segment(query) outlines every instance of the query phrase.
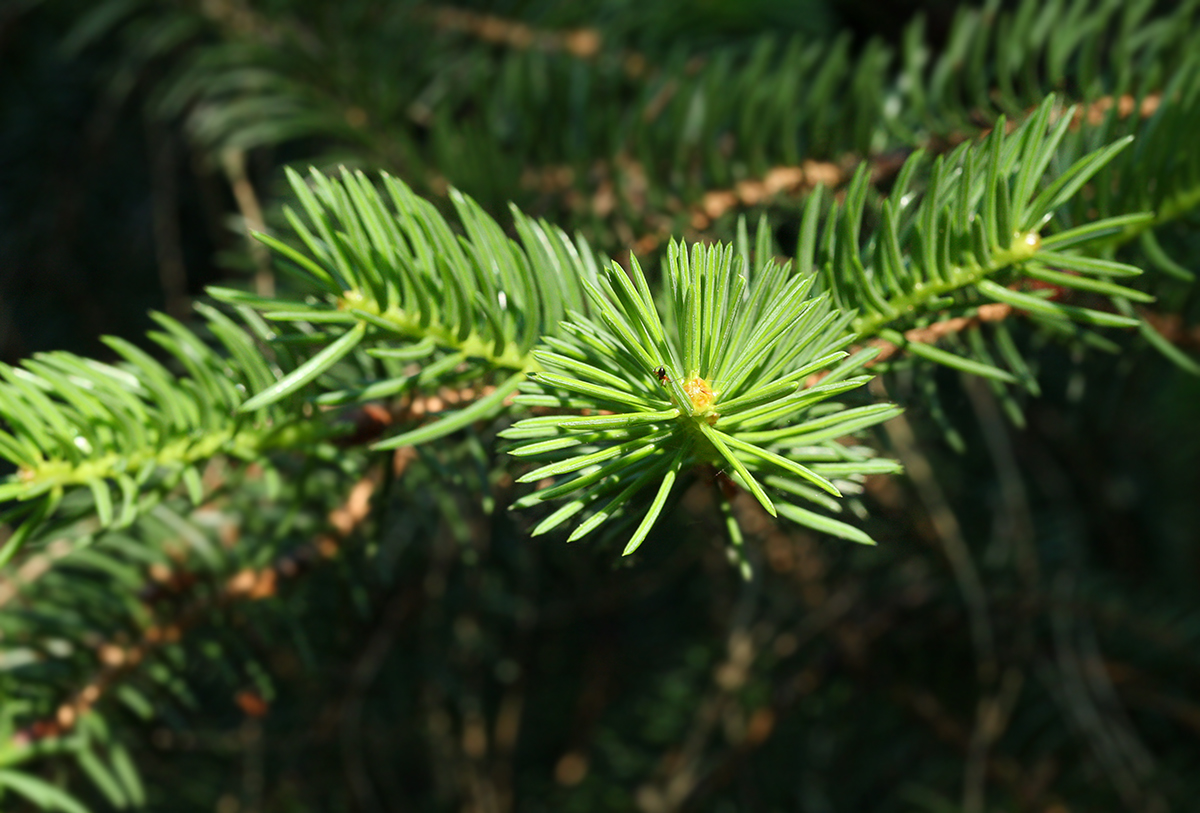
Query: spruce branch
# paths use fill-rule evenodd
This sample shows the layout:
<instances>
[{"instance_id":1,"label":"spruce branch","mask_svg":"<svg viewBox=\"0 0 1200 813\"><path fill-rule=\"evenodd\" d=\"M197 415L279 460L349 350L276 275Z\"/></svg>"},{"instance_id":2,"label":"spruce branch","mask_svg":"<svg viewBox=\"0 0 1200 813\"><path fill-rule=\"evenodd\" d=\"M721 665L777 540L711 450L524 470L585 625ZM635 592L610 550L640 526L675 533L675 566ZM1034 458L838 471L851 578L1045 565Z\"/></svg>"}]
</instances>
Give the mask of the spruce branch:
<instances>
[{"instance_id":1,"label":"spruce branch","mask_svg":"<svg viewBox=\"0 0 1200 813\"><path fill-rule=\"evenodd\" d=\"M1152 266L1172 278L1189 282L1193 275L1159 247L1153 229L1187 214L1200 204L1200 177L1188 151L1174 149L1169 140L1192 125L1200 110L1195 98L1182 92L1188 82L1171 82L1173 111L1164 112L1162 95L1105 97L1062 111L1046 100L1026 119L1055 125L1048 142L1058 141L1038 204L1057 203L1053 222L1037 231L1126 216L1130 219L1085 243L1078 243L1065 252L1046 251L1030 262L1013 263L1027 286L1042 296L1051 290L1058 304L1050 307L991 289L997 302L979 305L974 314L938 297L1001 271L1007 263L1028 251L1017 234L1007 253L1000 251L992 268L957 269L952 279L925 284L922 292L887 303L869 291L860 323L869 343L885 349L873 365L891 357L901 345L917 356L1013 383L994 363L984 360L985 349L971 352L983 366L960 354L928 346L969 326L998 321L1004 315L1035 310L1056 319L1046 327L1097 346L1113 346L1091 331L1065 325L1062 315L1119 326L1134 326L1153 345L1184 369L1196 370L1195 362L1167 344L1128 304L1154 301L1148 292L1109 281L1114 277L1133 277L1141 270L1106 259L1117 247L1137 241ZM860 219L883 222L884 232L868 238L886 245L889 212L872 199L871 189L882 179L898 185L890 199L894 216L897 202L911 186L910 198L917 199L930 160L921 152L899 167L887 155L861 163L851 185L838 195L852 203L866 202ZM692 224L701 229L730 209L759 203L764 196L805 187L817 172L830 177L830 186L840 186L845 172L835 165L806 164L810 168L776 168L759 184L744 182L731 191L706 193L702 207L693 207ZM1093 301L1102 294L1116 317L1072 312L1070 300ZM1037 386L1013 347L1005 346L1000 354L1033 393ZM1145 154L1164 158L1164 177L1146 183L1142 168ZM862 290L853 270L835 265L837 290ZM950 173L961 173L966 165L960 149L942 159L951 161ZM897 238L895 249L888 245L894 267L909 261ZM884 327L898 311L917 326ZM1150 143L1123 150L1120 140L1134 134ZM987 144L998 127L1008 139L1017 137L1002 119L996 128L987 129ZM648 234L638 241L640 248L654 247L662 235ZM868 276L879 276L869 257L861 258ZM1088 193L1093 189L1115 190L1113 194L1097 197ZM835 210L834 216L852 220L851 212ZM1099 148L1090 156L1095 163L1085 162L1087 147ZM985 147L975 144L977 165ZM1041 237L1029 231L1023 238L1035 242ZM829 269L827 255L814 262ZM1086 194L1068 194L1076 186ZM881 338L880 328L888 331L888 339ZM887 257L874 257L876 266ZM808 205L821 206L819 197ZM1102 138L1115 138L1106 146ZM1138 215L1139 209L1154 215Z\"/></svg>"},{"instance_id":2,"label":"spruce branch","mask_svg":"<svg viewBox=\"0 0 1200 813\"><path fill-rule=\"evenodd\" d=\"M1002 118L985 142L936 159L924 189L912 190L922 156L914 156L901 170L896 190L882 205L881 225L870 237L859 234L868 196L869 173L862 167L818 234L819 193L807 201L796 262L802 273L814 269L835 305L834 313L856 314L845 336L831 336L822 350L879 338L940 364L1036 391L1036 382L1006 336L994 356L973 332L970 356L956 354L915 339L928 329L928 316L945 311L975 314L1016 308L1053 323L1103 327L1138 327L1138 320L1119 312L1121 301L1150 301L1145 293L1108 281L1141 273L1138 268L1077 253L1091 242L1152 218L1148 213L1126 214L1041 234L1059 210L1132 141L1128 136L1082 157L1060 172L1044 177L1074 117L1072 109L1054 118L1056 100L1051 96L1019 128L1008 134ZM584 511L595 512L570 536L574 540L621 513L640 490L657 481L660 489L625 551L636 550L656 518L674 478L659 480L703 460L726 464L772 515L775 503L745 464L769 465L823 488L829 484L771 450L753 444L799 438L814 442L870 426L890 414L886 404L848 412L856 417L824 432L821 420L781 429L760 429L761 424L791 416L770 402L790 396L801 377L774 379L786 365L771 367L741 395L759 352L771 354L770 343L793 326L780 318L786 311L802 322L810 312L795 298L808 290L764 272L781 294L771 309L750 293L746 312L770 326L747 346L725 345L727 335L738 335L743 281L719 255L693 254L694 276L673 245L664 269L669 292L667 318L660 320L637 262L631 261L633 288L621 270L609 270L605 287L587 286L601 323L567 332L584 340L572 345L556 342L556 353L538 355L547 370L528 404L599 410L613 415L592 419L549 417L519 422L504 435L522 441L512 453L521 457L547 456L555 460L521 478L529 482L583 471L576 479L555 481L518 505L580 493L534 529L542 534ZM1110 311L1052 301L1011 282L1023 278L1113 300ZM715 366L714 347L747 353L741 366ZM792 505L780 513L805 524L820 526L820 516ZM720 414L721 426L758 429L728 436L714 427ZM735 412L752 405L753 422ZM713 404L734 393L722 411ZM677 334L664 333L663 323L675 327ZM648 371L662 379L656 389ZM615 493L606 506L594 505Z\"/></svg>"},{"instance_id":3,"label":"spruce branch","mask_svg":"<svg viewBox=\"0 0 1200 813\"><path fill-rule=\"evenodd\" d=\"M494 417L527 371L539 367L530 350L539 336L552 331L569 310L584 310L582 286L594 273L594 260L585 241L573 242L560 231L513 210L520 243L514 241L466 195L451 194L467 237L461 240L436 209L399 180L383 175L386 198L360 173L343 172L339 182L314 171L307 182L294 172L288 175L308 222L289 209L284 211L308 252L304 253L266 234L259 237L298 268L323 294L301 303L267 299L224 289L212 292L225 302L255 307L269 320L324 324L338 337L291 374L255 395L242 409L256 409L304 388L359 348L389 368L390 375L374 376L354 386L322 392L316 403L332 405L400 395L414 388L480 380L495 372L508 376L483 398L433 424L380 441L374 448L382 449L435 439L473 422Z\"/></svg>"},{"instance_id":4,"label":"spruce branch","mask_svg":"<svg viewBox=\"0 0 1200 813\"><path fill-rule=\"evenodd\" d=\"M54 517L65 497L84 490L99 527L125 528L181 484L196 504L206 495L197 466L218 454L259 461L273 450L319 443L339 431L324 424L313 424L280 409L260 410L240 417L233 414L244 402L249 391L267 386L277 375L271 368L292 363L285 351L265 357L252 331L263 327L254 314L244 314L246 328L224 315L206 308L213 334L230 355L222 356L169 316L153 314L163 329L149 334L188 374L177 378L146 352L119 338L105 340L125 364L111 365L60 352L40 354L16 367L0 367L0 421L0 454L18 469L0 487L0 500L9 504L3 518L15 529L0 548L0 564L9 562L33 534ZM55 522L68 524L81 516L78 504Z\"/></svg>"},{"instance_id":5,"label":"spruce branch","mask_svg":"<svg viewBox=\"0 0 1200 813\"><path fill-rule=\"evenodd\" d=\"M638 162L658 204L665 188L691 202L713 188L732 188L777 166L797 167L804 160L839 159L848 152L866 159L903 148L934 148L972 137L999 112L1018 119L1055 89L1086 104L1127 97L1140 101L1163 93L1172 77L1198 73L1188 56L1198 49L1195 2L1154 9L1087 0L1051 5L1025 0L1010 10L993 3L959 12L946 36L948 47L934 57L920 18L907 28L898 50L873 40L854 53L847 36L827 41L762 39L752 48L734 44L700 57L684 52L651 66L642 54L607 54L598 45L610 32L599 29L543 30L517 17L501 19L457 9L407 15L402 7L370 33L353 12L331 12L324 28L288 14L217 20L213 42L197 35L179 70L167 74L156 97L155 114L186 117L196 142L213 153L318 138L351 145L430 191L455 186L499 204L510 195L496 179L497 167L570 166L576 179L587 177L596 160ZM176 43L176 39L155 33L185 27L204 28L203 15L169 5L108 1L79 23L75 48L123 25L138 27L141 39ZM448 27L519 47L513 50L463 49L461 39L437 34ZM389 49L348 49L339 37L378 36L389 36ZM578 102L581 87L590 89L586 118ZM253 47L268 26L273 48ZM591 128L589 121L623 121L622 127ZM385 89L370 80L380 74L394 77Z\"/></svg>"},{"instance_id":6,"label":"spruce branch","mask_svg":"<svg viewBox=\"0 0 1200 813\"><path fill-rule=\"evenodd\" d=\"M210 294L239 312L243 325L211 306L198 306L224 355L177 321L157 314L162 330L149 334L187 375L177 376L142 350L123 340L107 340L125 364L109 365L62 353L40 355L16 368L0 367L0 454L18 468L0 487L0 502L10 503L3 519L16 529L0 547L0 564L9 561L33 534L54 519L64 498L79 490L90 492L89 506L101 527L125 527L182 483L197 503L205 497L196 466L219 454L257 461L274 452L316 447L346 432L336 415L309 421L301 404L318 385L317 407L331 407L444 387L488 386L489 377L501 376L485 396L434 422L378 442L380 450L430 440L498 414L527 371L539 367L530 350L570 310L585 310L581 285L595 272L590 247L543 223L515 212L517 244L467 196L454 197L467 239L460 239L436 209L395 178L383 177L384 195L360 174L343 173L339 181L314 172L308 182L293 172L289 179L306 217L285 212L307 253L264 234L259 237L290 264L293 275L314 292L302 300L266 297L225 288L210 288Z\"/></svg>"},{"instance_id":7,"label":"spruce branch","mask_svg":"<svg viewBox=\"0 0 1200 813\"><path fill-rule=\"evenodd\" d=\"M869 173L860 166L841 203L834 202L819 232L820 192L806 201L797 256L798 267L819 269L822 286L841 307L858 312L851 326L857 343L880 338L919 357L1009 384L1025 379L1021 364L1010 359L1006 370L983 347L957 354L917 339L932 323L949 319L979 319L980 310L1002 305L1023 311L1059 328L1138 327L1138 320L1121 312L1121 301L1153 301L1146 293L1111 281L1139 275L1139 268L1092 255L1093 245L1127 228L1152 221L1151 213L1123 213L1073 226L1059 219L1085 186L1129 146L1128 136L1080 157L1058 172L1050 167L1074 117L1072 109L1055 116L1056 100L1051 96L1022 125L1008 134L1002 117L982 144L963 144L948 155L935 158L921 187L924 156L918 152L905 163L889 196L875 206L879 224L873 234L861 234L869 197ZM1062 303L1045 296L1047 285L1109 300L1105 310Z\"/></svg>"},{"instance_id":8,"label":"spruce branch","mask_svg":"<svg viewBox=\"0 0 1200 813\"><path fill-rule=\"evenodd\" d=\"M90 644L98 662L96 671L84 681L82 687L60 702L50 718L32 723L13 735L13 743L25 745L66 735L91 712L122 679L131 674L163 647L179 643L190 630L209 619L214 611L242 601L262 601L275 596L282 584L308 573L317 563L335 558L340 548L369 516L369 502L381 479L378 470L371 470L353 486L344 502L328 514L330 530L323 531L308 543L286 551L264 567L244 567L225 576L215 590L196 589L211 575L164 568L153 574L154 588L141 591L141 599L148 605L156 605L150 621L140 632L140 638L130 643L123 632L118 639Z\"/></svg>"},{"instance_id":9,"label":"spruce branch","mask_svg":"<svg viewBox=\"0 0 1200 813\"><path fill-rule=\"evenodd\" d=\"M337 30L304 24L305 59L289 58L288 28L230 6L218 10L227 39L188 66L165 107L186 114L199 142L222 150L325 134L444 192L450 220L401 183L357 174L294 176L293 239L261 236L303 288L292 300L218 289L198 328L161 321L162 362L115 344L122 361L107 365L54 353L0 372L0 452L18 471L1 486L9 563L0 576L0 802L77 812L80 804L42 775L87 774L112 808L139 804L140 784L121 745L125 707L146 719L190 698L182 657L195 651L193 631L231 606L260 620L300 617L265 600L359 527L374 485L354 447L470 447L475 471L504 481L487 443L498 421L523 481L537 484L516 505L537 512L534 531L606 532L632 553L668 520L682 485L723 486L718 509L744 573L761 546L770 571L743 583L725 648L680 636L678 654L714 687L672 702L697 717L652 744L682 743L642 780L639 804L692 804L737 775L741 760L783 726L786 708L807 697L836 709L848 673L869 700L883 665L915 642L959 659L957 602L930 556L899 546L855 556L790 525L870 543L839 515L867 476L900 468L847 440L897 412L861 394L873 367L907 353L983 378L1000 394L1039 386L1008 319L1114 350L1110 329L1136 329L1184 368L1198 369L1179 318L1144 309L1192 280L1187 255L1170 256L1162 227L1200 206L1200 175L1189 137L1198 125L1195 4L1023 3L964 10L936 60L915 26L896 59L875 44L853 57L845 41L770 43L632 71L601 54L589 61L554 33L465 11L449 25L525 51L496 57L431 44L412 71L370 69ZM863 711L910 754L938 739L969 756L967 805L982 808L985 777L1031 807L1091 788L1098 770L1116 775L1131 808L1195 774L1161 760L1163 782L1117 752L1165 742L1123 705L1185 727L1195 715L1183 683L1145 689L1156 675L1099 653L1089 619L1122 605L1135 618L1159 613L1185 654L1190 634L1170 596L1142 596L1065 562L1092 596L1021 580L1012 598L1005 559L1037 556L1011 541L1012 500L1001 496L983 580L972 576L973 608L992 608L987 660L1019 680L981 691L972 733L956 681L905 663L882 702ZM573 186L611 171L587 214L652 225L657 245L681 233L670 218L699 219L812 187L813 170L835 170L836 195L815 195L802 211L800 248L791 267L778 263L765 225L752 241L741 221L733 246L668 245L660 282L630 262L598 266L589 246L520 213L507 229L444 184L446 177L493 204L547 162ZM449 545L414 593L402 582L350 678L359 716L401 617L430 597L429 652L442 653L494 605L517 608L518 644L497 647L525 673L541 660L539 624L560 625L572 605L523 575L502 586L446 580L461 550ZM442 672L424 683L437 714L426 741L499 789L477 794L481 805L544 783L545 771L515 759L523 677L502 692L493 728L489 690L441 690ZM588 773L589 737L603 706L616 644L603 644L588 675L563 784ZM1056 660L1037 681L1020 681L1041 634L1039 615L1052 621ZM300 458L304 470L252 504L243 487ZM473 640L455 674L484 687L492 663ZM238 631L214 662L267 670ZM1046 727L1056 701L1083 723L1089 743ZM214 492L251 509L212 535ZM627 584L588 606L630 604L628 618L643 617ZM222 484L210 476L226 455L251 461ZM1053 524L1046 536L1056 568L1071 541ZM243 24L273 47L228 48ZM895 525L903 524L899 483L881 478L873 496L892 490ZM116 0L116 10L154 17L160 4ZM423 682L406 673L392 688L406 704ZM295 550L282 530L299 513L306 524ZM1080 102L1073 112L1042 96L1051 87ZM926 726L890 719L887 697ZM927 151L893 168L894 147ZM346 480L309 483L332 463ZM703 601L725 609L719 577ZM980 411L989 446L1004 432ZM874 765L858 751L845 756L862 773ZM942 408L932 388L922 404L936 417ZM580 86L597 90L580 116ZM957 783L931 768L921 781ZM936 524L910 532L932 543ZM511 578L493 558L487 577ZM343 744L370 732L343 727ZM1058 513L1073 496L1051 492ZM934 389L929 364L915 378ZM730 481L754 496L731 499ZM711 739L720 722L729 750ZM184 511L184 491L204 508ZM606 779L599 758L588 781Z\"/></svg>"},{"instance_id":10,"label":"spruce branch","mask_svg":"<svg viewBox=\"0 0 1200 813\"><path fill-rule=\"evenodd\" d=\"M543 534L582 514L569 539L575 540L622 516L641 516L624 549L626 555L639 548L660 516L677 478L704 464L725 470L769 512L834 535L869 543L871 539L851 525L791 504L796 497L829 506L822 493L840 496L836 482L897 468L833 440L869 427L898 413L890 404L849 410L830 398L866 383L867 376L851 377L872 353L846 360L817 387L804 387L805 377L845 359L846 323L824 297L809 296L814 280L768 261L752 276L732 247L669 245L662 315L636 259L627 272L614 263L596 283L587 283L594 317L575 316L561 336L536 355L546 371L534 373L515 403L571 410L576 413L527 418L500 434L515 441L512 456L546 462L521 476L518 482L539 482L538 490L516 502L519 508L562 498L569 500L533 530ZM646 507L637 498L651 491L655 494Z\"/></svg>"},{"instance_id":11,"label":"spruce branch","mask_svg":"<svg viewBox=\"0 0 1200 813\"><path fill-rule=\"evenodd\" d=\"M18 434L0 436L0 450L21 467L2 495L26 501L12 514L26 522L8 542L9 556L52 514L65 489L87 487L102 524L131 522L144 495L195 481L194 464L218 453L248 456L309 443L328 428L323 421L307 427L285 412L252 416L286 401L293 406L318 385L315 404L333 406L496 380L488 395L441 419L376 442L377 450L425 442L499 415L528 372L559 393L548 401L559 407L590 408L598 401L641 413L634 419L556 427L569 435L588 428L591 435L554 438L526 454L560 453L570 444L592 447L600 440L669 441L680 449L678 465L655 454L639 460L638 483L626 482L608 514L665 471L680 472L714 452L766 506L773 504L745 462L786 468L773 449L745 448L706 424L718 380L725 398L723 426L754 427L752 443L775 438L765 426L787 416L769 404L788 395L783 360L763 371L750 362L794 329L784 305L810 313L804 286L816 284L828 294L821 328L838 324L840 346L882 339L924 358L1002 382L1037 387L1009 342L995 352L976 342L962 355L916 339L939 318L969 318L998 304L1018 309L1059 330L1139 326L1122 302L1150 300L1146 294L1109 280L1139 274L1138 268L1082 253L1093 242L1150 219L1148 214L1124 214L1054 230L1061 210L1128 145L1129 137L1103 146L1056 173L1050 167L1074 117L1071 110L1057 116L1053 96L1011 134L1001 120L985 141L934 159L927 178L920 153L905 162L873 234L861 233L870 193L869 173L862 166L819 230L821 194L810 196L803 213L796 277L767 269L748 303L748 277L711 256L689 294L690 274L667 263L671 306L661 322L643 274L633 291L608 271L601 282L588 246L514 211L518 243L465 195L452 195L466 238L460 239L432 205L386 174L380 191L361 174L289 176L304 216L284 210L304 249L261 235L315 293L300 301L213 288L213 296L241 310L259 336L254 338L217 310L205 309L213 333L231 354L222 358L174 321L155 337L190 372L179 399L180 384L141 352L118 345L144 378L121 389L117 367L88 380L107 394L99 406L68 377L36 360L22 373L9 372L6 418ZM1022 290L1021 279L1111 300L1109 311L1046 299L1043 289ZM150 439L128 410L140 397L185 438L161 433ZM668 401L628 386L663 366ZM738 333L748 312L768 320L770 331L748 338ZM655 413L684 408L678 417L693 430L678 436ZM262 360L255 338L273 342L280 365L274 371ZM739 365L716 367L718 355L745 351ZM142 487L162 469L176 474L149 489ZM763 291L779 285L780 298L768 307ZM122 506L116 511L107 482L118 486ZM744 240L737 260L749 269L749 247ZM759 237L756 256L768 255L770 242ZM516 402L546 405L544 394ZM620 353L598 349L619 339ZM616 470L600 486L622 482Z\"/></svg>"},{"instance_id":12,"label":"spruce branch","mask_svg":"<svg viewBox=\"0 0 1200 813\"><path fill-rule=\"evenodd\" d=\"M115 808L144 804L140 778L124 746L109 729L121 706L144 718L167 698L154 696L164 690L186 703L188 688L176 674L187 639L217 615L240 605L276 600L285 585L317 571L322 563L335 560L370 514L372 496L382 480L378 465L357 480L305 543L291 544L286 536L265 550L243 541L207 548L197 540L212 523L213 505L206 505L187 518L159 507L150 516L169 531L165 541L145 518L132 528L100 534L85 544L63 538L40 551L9 579L0 576L0 603L10 603L0 643L0 720L0 766L27 778L48 757L76 763ZM60 558L69 553L72 559L66 572L35 563L48 555ZM235 511L249 489L239 488L222 499ZM190 536L191 556L182 556L172 535ZM218 526L221 536L252 530L244 520L233 529ZM397 454L393 469L400 474L411 457ZM263 537L271 541L278 527ZM156 685L170 674L167 686Z\"/></svg>"}]
</instances>

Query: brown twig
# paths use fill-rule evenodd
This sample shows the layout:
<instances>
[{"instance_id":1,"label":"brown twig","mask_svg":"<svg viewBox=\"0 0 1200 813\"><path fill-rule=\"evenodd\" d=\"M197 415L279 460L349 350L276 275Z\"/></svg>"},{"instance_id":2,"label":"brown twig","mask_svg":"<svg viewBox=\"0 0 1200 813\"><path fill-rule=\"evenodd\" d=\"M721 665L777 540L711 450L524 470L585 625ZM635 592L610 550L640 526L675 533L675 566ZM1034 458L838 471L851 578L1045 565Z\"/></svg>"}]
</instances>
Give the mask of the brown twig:
<instances>
[{"instance_id":1,"label":"brown twig","mask_svg":"<svg viewBox=\"0 0 1200 813\"><path fill-rule=\"evenodd\" d=\"M975 315L970 317L954 317L905 331L904 336L907 341L915 343L934 344L941 339L978 326L984 323L1001 321L1012 315L1014 309L1010 305L999 303L990 303L978 307ZM871 366L887 361L901 351L902 347L883 339L874 338L867 343L871 346L880 347L880 353L866 365Z\"/></svg>"},{"instance_id":2,"label":"brown twig","mask_svg":"<svg viewBox=\"0 0 1200 813\"><path fill-rule=\"evenodd\" d=\"M255 265L255 292L261 296L274 296L275 282L271 264L270 253L264 245L253 237L252 232L266 232L266 227L263 212L254 188L247 175L245 150L232 148L222 152L222 165L242 217L247 245Z\"/></svg>"},{"instance_id":3,"label":"brown twig","mask_svg":"<svg viewBox=\"0 0 1200 813\"><path fill-rule=\"evenodd\" d=\"M486 42L507 46L520 50L534 49L549 52L563 52L582 59L592 59L598 55L603 45L603 38L599 31L593 28L582 28L559 31L534 28L525 23L487 14L449 7L440 7L428 11L428 15L436 27L443 30L466 33Z\"/></svg>"}]
</instances>

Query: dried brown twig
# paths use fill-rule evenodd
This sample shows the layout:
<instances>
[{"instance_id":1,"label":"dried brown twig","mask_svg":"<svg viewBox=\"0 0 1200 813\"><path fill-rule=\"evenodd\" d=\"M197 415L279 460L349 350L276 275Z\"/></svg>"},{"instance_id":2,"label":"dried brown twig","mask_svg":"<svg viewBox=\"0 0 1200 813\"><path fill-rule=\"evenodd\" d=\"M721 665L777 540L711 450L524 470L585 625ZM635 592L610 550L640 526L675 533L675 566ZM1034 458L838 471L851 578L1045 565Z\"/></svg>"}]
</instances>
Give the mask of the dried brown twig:
<instances>
[{"instance_id":1,"label":"dried brown twig","mask_svg":"<svg viewBox=\"0 0 1200 813\"><path fill-rule=\"evenodd\" d=\"M549 52L564 52L582 59L591 59L598 55L603 45L603 38L599 31L593 28L582 28L559 31L534 28L525 23L497 16L448 7L439 7L429 11L428 16L439 29L466 33L486 42L512 47L521 50L534 49Z\"/></svg>"}]
</instances>

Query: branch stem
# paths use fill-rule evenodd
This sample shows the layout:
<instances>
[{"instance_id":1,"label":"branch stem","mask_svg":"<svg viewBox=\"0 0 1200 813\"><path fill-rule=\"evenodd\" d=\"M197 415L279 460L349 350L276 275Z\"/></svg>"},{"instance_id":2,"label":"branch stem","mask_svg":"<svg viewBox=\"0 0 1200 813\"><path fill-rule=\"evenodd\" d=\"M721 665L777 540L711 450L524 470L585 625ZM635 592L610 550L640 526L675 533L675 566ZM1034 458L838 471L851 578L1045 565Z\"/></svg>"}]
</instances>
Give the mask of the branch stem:
<instances>
[{"instance_id":1,"label":"branch stem","mask_svg":"<svg viewBox=\"0 0 1200 813\"><path fill-rule=\"evenodd\" d=\"M1015 232L1009 247L992 252L988 263L955 266L944 281L918 282L910 292L886 300L891 313L866 316L856 319L852 326L858 341L876 336L893 322L904 316L917 314L926 306L952 293L972 285L1035 256L1040 244L1040 237L1037 232Z\"/></svg>"}]
</instances>

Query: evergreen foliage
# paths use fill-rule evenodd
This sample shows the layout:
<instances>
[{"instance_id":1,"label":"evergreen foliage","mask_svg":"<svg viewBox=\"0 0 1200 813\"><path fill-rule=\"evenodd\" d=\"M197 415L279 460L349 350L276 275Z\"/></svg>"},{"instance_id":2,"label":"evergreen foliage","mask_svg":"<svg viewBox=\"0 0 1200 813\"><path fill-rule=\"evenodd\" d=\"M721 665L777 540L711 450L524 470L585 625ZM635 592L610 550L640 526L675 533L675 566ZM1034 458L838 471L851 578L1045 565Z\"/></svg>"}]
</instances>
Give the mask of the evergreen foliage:
<instances>
[{"instance_id":1,"label":"evergreen foliage","mask_svg":"<svg viewBox=\"0 0 1200 813\"><path fill-rule=\"evenodd\" d=\"M1196 750L1187 750L1200 608L1182 583L1161 595L1123 579L1081 536L1070 487L1011 451L1032 412L1134 365L1153 365L1175 427L1190 426L1200 365L1167 320L1195 320L1192 270L1200 192L1200 8L1072 0L961 8L937 45L918 15L895 43L812 30L833 17L792 18L790 37L767 32L771 3L735 21L695 10L695 28L630 4L443 6L420 3L169 3L108 0L92 5L63 39L65 55L112 47L108 90L186 132L192 149L239 186L247 152L279 163L277 201L256 228L242 261L279 272L279 293L235 277L209 289L189 322L158 313L146 340L108 337L104 360L53 350L0 368L0 523L0 805L41 810L612 809L1043 809L1164 810L1196 793ZM1195 565L1194 511L1162 524L1180 539L1164 554ZM1056 407L1082 421L1101 401L1090 391ZM582 539L596 532L599 558L540 538ZM246 775L235 796L227 775L240 760ZM991 490L941 487L982 477Z\"/></svg>"}]
</instances>

